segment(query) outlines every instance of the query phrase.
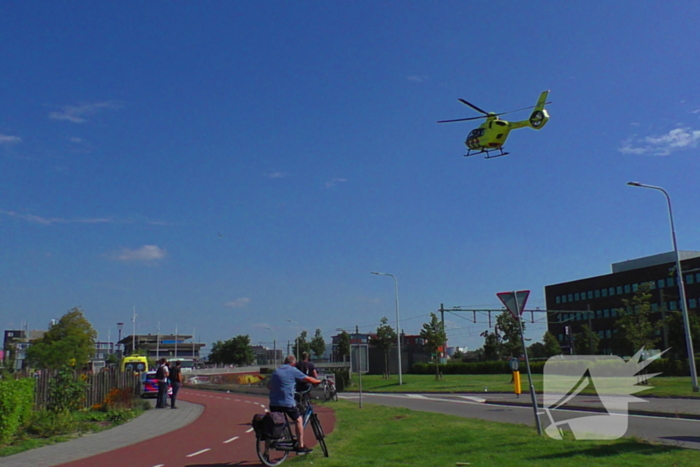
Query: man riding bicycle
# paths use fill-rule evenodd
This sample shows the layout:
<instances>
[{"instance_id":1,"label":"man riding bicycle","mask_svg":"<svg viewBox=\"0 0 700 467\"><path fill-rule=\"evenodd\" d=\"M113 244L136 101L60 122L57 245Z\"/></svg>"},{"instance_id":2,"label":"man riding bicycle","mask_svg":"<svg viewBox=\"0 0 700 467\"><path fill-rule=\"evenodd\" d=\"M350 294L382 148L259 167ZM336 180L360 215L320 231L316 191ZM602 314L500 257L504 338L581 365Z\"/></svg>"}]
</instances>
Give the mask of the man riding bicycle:
<instances>
[{"instance_id":1,"label":"man riding bicycle","mask_svg":"<svg viewBox=\"0 0 700 467\"><path fill-rule=\"evenodd\" d=\"M312 451L304 445L304 438L303 421L296 404L294 396L295 388L297 382L304 382L319 385L321 381L313 377L306 375L295 367L296 359L292 354L285 358L284 365L279 368L274 372L268 385L270 391L269 400L269 408L271 412L282 412L287 414L291 420L295 422L296 431L298 442L297 453L308 453Z\"/></svg>"}]
</instances>

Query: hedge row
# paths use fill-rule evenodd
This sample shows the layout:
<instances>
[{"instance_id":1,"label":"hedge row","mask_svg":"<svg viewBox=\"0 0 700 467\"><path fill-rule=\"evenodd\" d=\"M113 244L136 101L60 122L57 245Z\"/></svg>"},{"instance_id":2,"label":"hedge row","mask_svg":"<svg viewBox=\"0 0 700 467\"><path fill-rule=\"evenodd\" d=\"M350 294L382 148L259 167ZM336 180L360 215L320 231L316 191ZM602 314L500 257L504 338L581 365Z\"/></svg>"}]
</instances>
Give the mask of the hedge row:
<instances>
[{"instance_id":1,"label":"hedge row","mask_svg":"<svg viewBox=\"0 0 700 467\"><path fill-rule=\"evenodd\" d=\"M503 361L491 361L489 362L453 362L439 365L439 371L443 374L507 374L511 372L509 362ZM689 370L688 362L674 359L657 359L646 368L644 372L653 373L661 373L661 376L689 376ZM417 374L436 374L435 364L418 363L413 365L412 369L412 373ZM544 370L545 361L530 361L531 372L535 374L542 374ZM615 371L613 362L603 360L595 364L603 368L602 374L606 372L605 367L609 367L611 372ZM554 362L556 365L567 366L567 370L563 370L567 375L572 371L568 365L577 365L582 364L577 362L568 362L563 360L560 362ZM523 362L521 362L520 371L525 372L526 370Z\"/></svg>"},{"instance_id":2,"label":"hedge row","mask_svg":"<svg viewBox=\"0 0 700 467\"><path fill-rule=\"evenodd\" d=\"M5 444L17 433L29 416L33 407L35 382L33 378L25 378L20 380L8 379L0 380L0 445Z\"/></svg>"}]
</instances>

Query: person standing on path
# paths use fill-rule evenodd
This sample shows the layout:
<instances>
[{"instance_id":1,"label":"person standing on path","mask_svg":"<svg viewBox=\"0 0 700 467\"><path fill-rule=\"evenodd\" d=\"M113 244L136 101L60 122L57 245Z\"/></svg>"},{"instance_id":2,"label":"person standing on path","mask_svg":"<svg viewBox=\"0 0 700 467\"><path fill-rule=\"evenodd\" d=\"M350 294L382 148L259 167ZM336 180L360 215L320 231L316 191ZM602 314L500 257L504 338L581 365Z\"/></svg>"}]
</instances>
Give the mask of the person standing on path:
<instances>
[{"instance_id":1,"label":"person standing on path","mask_svg":"<svg viewBox=\"0 0 700 467\"><path fill-rule=\"evenodd\" d=\"M166 358L160 358L159 365L156 371L156 378L158 382L158 396L156 404L156 408L167 408L167 399L169 383L169 375L170 373Z\"/></svg>"},{"instance_id":2,"label":"person standing on path","mask_svg":"<svg viewBox=\"0 0 700 467\"><path fill-rule=\"evenodd\" d=\"M171 384L172 388L171 403L171 409L177 409L176 405L176 401L177 395L181 386L182 382L181 361L177 360L174 364L171 370L170 375Z\"/></svg>"}]
</instances>

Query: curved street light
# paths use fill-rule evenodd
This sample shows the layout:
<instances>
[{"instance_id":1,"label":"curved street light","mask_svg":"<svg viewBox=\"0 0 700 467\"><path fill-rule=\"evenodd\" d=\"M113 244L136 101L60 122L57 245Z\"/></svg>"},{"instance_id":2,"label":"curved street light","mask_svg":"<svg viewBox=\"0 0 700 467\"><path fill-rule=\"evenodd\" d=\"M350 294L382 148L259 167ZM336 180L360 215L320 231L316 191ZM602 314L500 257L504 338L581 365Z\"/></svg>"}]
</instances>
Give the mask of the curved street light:
<instances>
[{"instance_id":1,"label":"curved street light","mask_svg":"<svg viewBox=\"0 0 700 467\"><path fill-rule=\"evenodd\" d=\"M378 272L371 272L371 274L389 276L393 278L395 283L395 301L396 315L397 337L398 359L398 367L399 385L402 385L402 372L401 349L401 332L399 316L399 308L398 283L397 279L393 274Z\"/></svg>"},{"instance_id":2,"label":"curved street light","mask_svg":"<svg viewBox=\"0 0 700 467\"><path fill-rule=\"evenodd\" d=\"M685 288L681 267L680 256L678 251L670 197L666 191L661 187L643 184L638 182L627 182L628 186L647 188L662 192L666 198L668 206L669 217L673 247L675 255L677 281L680 294L680 301L683 320L688 358L693 392L699 391L692 339L689 321Z\"/></svg>"}]
</instances>

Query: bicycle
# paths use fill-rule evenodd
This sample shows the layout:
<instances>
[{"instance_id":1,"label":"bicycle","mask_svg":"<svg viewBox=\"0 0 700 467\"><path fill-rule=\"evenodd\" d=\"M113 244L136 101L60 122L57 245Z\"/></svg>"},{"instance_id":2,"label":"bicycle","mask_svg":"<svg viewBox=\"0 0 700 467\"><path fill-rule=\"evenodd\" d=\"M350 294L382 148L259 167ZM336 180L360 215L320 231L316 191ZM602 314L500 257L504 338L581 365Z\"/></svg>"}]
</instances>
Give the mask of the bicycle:
<instances>
[{"instance_id":1,"label":"bicycle","mask_svg":"<svg viewBox=\"0 0 700 467\"><path fill-rule=\"evenodd\" d=\"M337 392L334 381L327 377L322 380L324 397L324 401L328 401L328 400L332 399L337 402L338 398Z\"/></svg>"},{"instance_id":2,"label":"bicycle","mask_svg":"<svg viewBox=\"0 0 700 467\"><path fill-rule=\"evenodd\" d=\"M289 452L296 452L297 440L292 433L290 420L285 413L285 425L282 436L276 439L268 439L260 434L256 434L256 448L258 457L263 464L270 467L274 467L279 465L285 461L288 456ZM329 456L328 450L325 440L325 435L317 414L314 411L309 397L310 389L300 393L297 393L298 397L297 405L301 414L304 428L310 423L316 438L323 451L325 457Z\"/></svg>"}]
</instances>

